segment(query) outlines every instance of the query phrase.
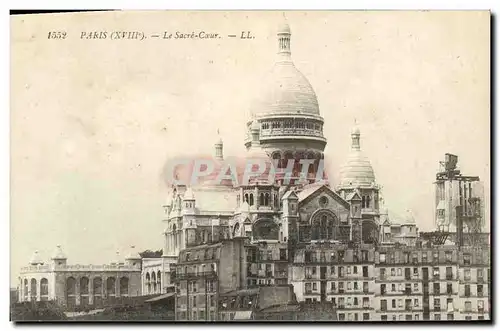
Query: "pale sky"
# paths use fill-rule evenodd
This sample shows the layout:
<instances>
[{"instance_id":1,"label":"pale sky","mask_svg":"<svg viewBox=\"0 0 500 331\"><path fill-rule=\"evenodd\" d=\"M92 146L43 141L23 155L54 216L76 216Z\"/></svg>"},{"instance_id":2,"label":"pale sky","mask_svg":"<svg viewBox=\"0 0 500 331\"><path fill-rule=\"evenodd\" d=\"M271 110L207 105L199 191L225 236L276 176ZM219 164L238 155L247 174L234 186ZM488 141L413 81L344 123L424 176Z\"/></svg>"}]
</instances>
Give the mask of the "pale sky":
<instances>
[{"instance_id":1,"label":"pale sky","mask_svg":"<svg viewBox=\"0 0 500 331\"><path fill-rule=\"evenodd\" d=\"M167 158L181 154L212 153L218 128L224 141L225 156L243 155L244 126L249 105L259 88L259 79L272 67L277 47L275 31L282 18L282 12L191 12L150 12L61 14L11 17L11 279L15 279L20 267L28 263L33 251L38 250L42 258L48 259L57 244L61 244L71 263L106 263L114 259L117 249L126 254L131 244L139 250L163 248L162 204L166 198L161 180L161 169ZM330 176L335 184L350 147L350 133L355 118L361 131L361 148L371 161L388 209L400 214L411 208L420 228L426 231L433 228L434 196L433 182L439 162L447 152L459 155L460 168L464 174L480 176L484 182L488 202L490 187L490 17L488 12L286 12L292 32L292 57L296 66L309 80L315 90L325 122L324 132L328 142L325 153L332 164ZM82 31L119 31L142 31L147 35L179 31L186 33L202 30L226 35L250 31L256 39L176 40L79 40ZM47 32L67 30L66 40L47 40Z\"/></svg>"}]
</instances>

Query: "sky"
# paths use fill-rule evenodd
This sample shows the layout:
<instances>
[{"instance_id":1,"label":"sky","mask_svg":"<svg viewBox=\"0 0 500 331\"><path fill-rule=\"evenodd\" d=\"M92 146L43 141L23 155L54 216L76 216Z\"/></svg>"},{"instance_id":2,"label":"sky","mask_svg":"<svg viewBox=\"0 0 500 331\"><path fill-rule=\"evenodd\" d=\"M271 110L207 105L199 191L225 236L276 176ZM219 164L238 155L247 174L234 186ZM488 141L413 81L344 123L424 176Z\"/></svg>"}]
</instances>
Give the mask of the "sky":
<instances>
[{"instance_id":1,"label":"sky","mask_svg":"<svg viewBox=\"0 0 500 331\"><path fill-rule=\"evenodd\" d=\"M277 45L275 33L283 12L177 12L153 11L62 14L11 17L11 280L16 279L19 269L27 264L35 249L46 261L59 243L68 257L68 263L107 263L116 258L117 249L122 259L133 244L139 250L163 248L163 212L166 190L161 179L162 168L168 158L183 154L213 153L218 129L224 142L224 155L230 156L244 155L245 120L249 107L259 89L260 78L273 66ZM460 168L464 174L481 176L488 201L490 186L490 17L488 12L336 12L286 12L292 32L291 47L294 64L309 80L317 94L321 115L325 118L324 133L328 141L325 152L332 165L330 173L334 183L350 149L350 133L355 121L361 132L361 148L371 161L387 207L397 215L411 209L421 230L433 229L434 197L433 180L445 153L458 154ZM210 40L168 40L149 38L141 40L80 39L81 32L143 31L146 35L174 32L206 31L226 35L250 31L254 39L225 38ZM68 35L65 40L49 40L46 33L65 30Z\"/></svg>"}]
</instances>

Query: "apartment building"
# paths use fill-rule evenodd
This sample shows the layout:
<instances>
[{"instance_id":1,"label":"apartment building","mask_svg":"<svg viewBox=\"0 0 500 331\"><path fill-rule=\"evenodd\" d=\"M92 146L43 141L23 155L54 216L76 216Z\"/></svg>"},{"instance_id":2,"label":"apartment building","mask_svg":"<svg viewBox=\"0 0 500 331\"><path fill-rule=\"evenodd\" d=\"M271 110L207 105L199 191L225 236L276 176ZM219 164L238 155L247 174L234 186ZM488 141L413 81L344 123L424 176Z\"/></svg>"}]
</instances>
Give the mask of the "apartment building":
<instances>
[{"instance_id":1,"label":"apartment building","mask_svg":"<svg viewBox=\"0 0 500 331\"><path fill-rule=\"evenodd\" d=\"M375 299L375 310L374 319L379 320L406 321L413 320L454 320L489 319L489 290L488 286L489 254L487 249L449 246L405 247L380 247L375 254L375 272L376 276Z\"/></svg>"},{"instance_id":2,"label":"apartment building","mask_svg":"<svg viewBox=\"0 0 500 331\"><path fill-rule=\"evenodd\" d=\"M247 287L254 287L260 285L286 285L288 282L288 248L286 243L276 243L256 242L245 246L247 257L246 259L247 263L246 269L247 275Z\"/></svg>"},{"instance_id":3,"label":"apartment building","mask_svg":"<svg viewBox=\"0 0 500 331\"><path fill-rule=\"evenodd\" d=\"M240 289L246 282L246 273L244 269L246 256L244 246L244 240L238 238L230 240L224 240L216 244L199 246L186 248L180 252L173 279L176 287L176 320L190 320L215 321L218 317L218 294Z\"/></svg>"},{"instance_id":4,"label":"apartment building","mask_svg":"<svg viewBox=\"0 0 500 331\"><path fill-rule=\"evenodd\" d=\"M374 249L372 245L364 244L356 247L346 244L339 244L326 243L324 244L313 244L296 251L291 269L290 282L293 286L299 302L311 303L318 302L330 302L336 308L339 320L354 321L371 320L373 309L372 305L374 292Z\"/></svg>"},{"instance_id":5,"label":"apartment building","mask_svg":"<svg viewBox=\"0 0 500 331\"><path fill-rule=\"evenodd\" d=\"M462 320L481 320L490 319L490 297L491 293L490 288L492 280L491 277L491 264L489 251L479 248L463 248L459 253L458 305L459 309L458 313Z\"/></svg>"}]
</instances>

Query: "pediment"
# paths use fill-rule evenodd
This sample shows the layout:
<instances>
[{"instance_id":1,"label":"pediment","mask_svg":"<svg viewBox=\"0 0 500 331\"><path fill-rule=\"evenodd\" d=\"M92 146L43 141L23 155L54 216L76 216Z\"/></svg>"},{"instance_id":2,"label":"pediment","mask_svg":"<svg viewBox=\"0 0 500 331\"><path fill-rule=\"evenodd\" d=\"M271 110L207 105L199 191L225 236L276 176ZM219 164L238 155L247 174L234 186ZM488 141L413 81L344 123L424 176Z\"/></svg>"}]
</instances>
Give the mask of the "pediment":
<instances>
[{"instance_id":1,"label":"pediment","mask_svg":"<svg viewBox=\"0 0 500 331\"><path fill-rule=\"evenodd\" d=\"M320 196L326 196L342 206L346 209L350 209L350 204L339 195L328 187L329 186L323 185L321 186L320 186L316 189L311 191L307 196L303 196L301 200L299 202L299 207L305 205L309 203L315 199L319 199Z\"/></svg>"}]
</instances>

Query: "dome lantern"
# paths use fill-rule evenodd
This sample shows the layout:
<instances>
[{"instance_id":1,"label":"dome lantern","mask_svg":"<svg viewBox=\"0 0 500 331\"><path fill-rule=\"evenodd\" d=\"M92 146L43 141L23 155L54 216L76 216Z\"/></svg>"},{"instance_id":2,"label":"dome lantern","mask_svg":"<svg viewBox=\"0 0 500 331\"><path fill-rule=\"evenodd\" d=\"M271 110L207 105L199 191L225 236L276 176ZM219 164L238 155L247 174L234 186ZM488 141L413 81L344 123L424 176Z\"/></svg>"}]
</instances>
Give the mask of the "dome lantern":
<instances>
[{"instance_id":1,"label":"dome lantern","mask_svg":"<svg viewBox=\"0 0 500 331\"><path fill-rule=\"evenodd\" d=\"M279 26L278 29L277 33L278 41L278 54L284 57L284 59L289 60L291 55L291 49L290 45L291 37L291 31L290 26L289 26L285 16L283 14L283 20Z\"/></svg>"},{"instance_id":2,"label":"dome lantern","mask_svg":"<svg viewBox=\"0 0 500 331\"><path fill-rule=\"evenodd\" d=\"M221 137L220 138L220 133L218 129L217 131L218 139L214 146L215 148L215 158L218 160L223 160L223 141Z\"/></svg>"}]
</instances>

